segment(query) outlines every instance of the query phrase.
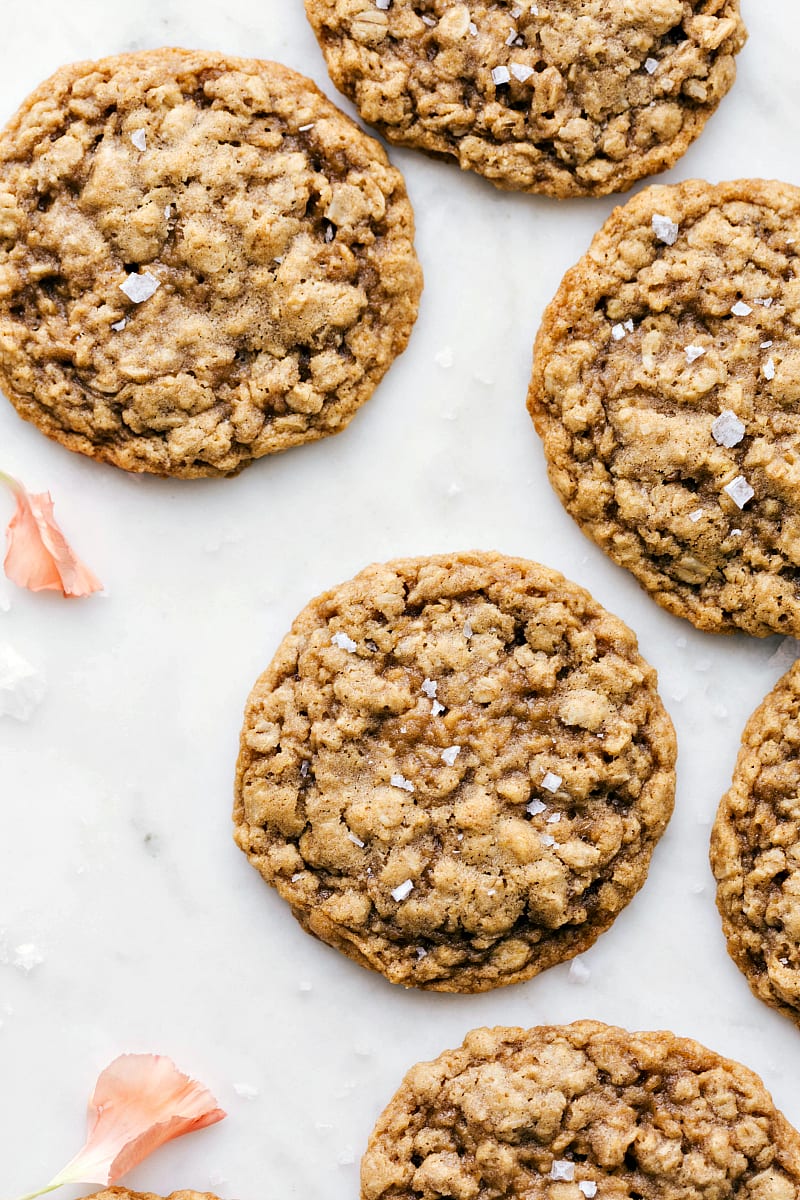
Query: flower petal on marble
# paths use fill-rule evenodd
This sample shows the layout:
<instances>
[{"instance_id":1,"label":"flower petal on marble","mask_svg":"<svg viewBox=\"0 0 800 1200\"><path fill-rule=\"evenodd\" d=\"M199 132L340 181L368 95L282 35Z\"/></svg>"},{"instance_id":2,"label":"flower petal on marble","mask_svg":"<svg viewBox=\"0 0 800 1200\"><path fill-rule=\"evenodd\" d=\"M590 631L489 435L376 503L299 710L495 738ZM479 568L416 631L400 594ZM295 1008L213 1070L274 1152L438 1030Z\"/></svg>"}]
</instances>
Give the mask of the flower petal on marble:
<instances>
[{"instance_id":1,"label":"flower petal on marble","mask_svg":"<svg viewBox=\"0 0 800 1200\"><path fill-rule=\"evenodd\" d=\"M83 597L102 590L102 585L93 573L78 558L67 542L54 517L54 505L49 493L31 494L14 478L0 472L0 481L8 487L14 495L17 506L7 529L7 552L4 565L6 576L19 586L35 592L43 590L61 590L65 597Z\"/></svg>"}]
</instances>

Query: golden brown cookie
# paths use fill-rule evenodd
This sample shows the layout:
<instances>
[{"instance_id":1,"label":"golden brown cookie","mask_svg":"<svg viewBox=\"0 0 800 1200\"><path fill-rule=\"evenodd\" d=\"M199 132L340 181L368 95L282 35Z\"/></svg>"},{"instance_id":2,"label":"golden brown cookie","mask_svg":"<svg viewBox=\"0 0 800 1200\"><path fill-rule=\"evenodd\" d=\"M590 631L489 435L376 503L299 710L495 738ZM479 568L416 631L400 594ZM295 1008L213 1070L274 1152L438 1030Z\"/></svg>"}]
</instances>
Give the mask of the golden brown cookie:
<instances>
[{"instance_id":1,"label":"golden brown cookie","mask_svg":"<svg viewBox=\"0 0 800 1200\"><path fill-rule=\"evenodd\" d=\"M306 11L322 48L333 82L390 141L456 159L461 167L479 172L500 187L557 196L600 195L628 189L639 179L668 168L688 149L735 80L735 56L747 40L738 0L468 0L306 0Z\"/></svg>"},{"instance_id":2,"label":"golden brown cookie","mask_svg":"<svg viewBox=\"0 0 800 1200\"><path fill-rule=\"evenodd\" d=\"M236 841L308 931L396 983L444 991L477 992L528 978L590 946L643 885L654 847L665 828L673 807L675 748L673 729L657 693L655 672L640 658L634 634L582 589L536 563L479 552L378 563L306 606L248 699L238 763L234 817Z\"/></svg>"},{"instance_id":3,"label":"golden brown cookie","mask_svg":"<svg viewBox=\"0 0 800 1200\"><path fill-rule=\"evenodd\" d=\"M747 722L731 787L720 803L711 838L711 865L717 880L717 902L730 955L745 976L754 994L800 1025L800 663L793 665Z\"/></svg>"},{"instance_id":4,"label":"golden brown cookie","mask_svg":"<svg viewBox=\"0 0 800 1200\"><path fill-rule=\"evenodd\" d=\"M162 1197L152 1193L135 1192L123 1187L108 1187L84 1199L87 1200L162 1200ZM170 1194L165 1200L219 1200L216 1196L209 1193L201 1193L191 1190L180 1190Z\"/></svg>"},{"instance_id":5,"label":"golden brown cookie","mask_svg":"<svg viewBox=\"0 0 800 1200\"><path fill-rule=\"evenodd\" d=\"M407 344L423 282L413 247L413 216L402 179L381 149L307 80L279 65L200 51L161 49L64 67L32 94L0 136L0 384L22 416L71 449L130 470L187 477L233 474L255 458L342 430Z\"/></svg>"},{"instance_id":6,"label":"golden brown cookie","mask_svg":"<svg viewBox=\"0 0 800 1200\"><path fill-rule=\"evenodd\" d=\"M546 312L536 342L528 406L544 445L551 482L571 516L617 563L628 568L662 606L707 631L800 634L800 335L795 317L800 301L800 189L777 182L746 180L714 186L698 181L645 190L612 214L581 261L568 272Z\"/></svg>"},{"instance_id":7,"label":"golden brown cookie","mask_svg":"<svg viewBox=\"0 0 800 1200\"><path fill-rule=\"evenodd\" d=\"M794 1200L800 1188L800 1136L776 1107L756 1074L692 1041L666 1032L631 1033L593 1021L559 1027L475 1029L461 1047L413 1068L377 1123L362 1163L362 1200L435 1200L438 1196L472 1200L494 1197L512 1200L596 1200L634 1198L641 1200Z\"/></svg>"}]
</instances>

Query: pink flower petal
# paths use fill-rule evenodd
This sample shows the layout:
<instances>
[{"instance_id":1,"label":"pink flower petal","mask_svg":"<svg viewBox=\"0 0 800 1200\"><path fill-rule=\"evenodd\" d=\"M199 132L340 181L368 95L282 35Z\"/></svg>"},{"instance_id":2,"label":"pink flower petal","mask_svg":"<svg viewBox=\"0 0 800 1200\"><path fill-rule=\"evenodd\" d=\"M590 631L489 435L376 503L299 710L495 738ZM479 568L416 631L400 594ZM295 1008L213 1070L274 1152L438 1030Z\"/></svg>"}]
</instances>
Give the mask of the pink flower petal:
<instances>
[{"instance_id":1,"label":"pink flower petal","mask_svg":"<svg viewBox=\"0 0 800 1200\"><path fill-rule=\"evenodd\" d=\"M153 1055L123 1055L110 1064L99 1077L89 1107L89 1124L86 1144L60 1175L59 1179L102 1184L114 1183L160 1146L178 1137L221 1121L226 1116L207 1089L181 1072L169 1058Z\"/></svg>"},{"instance_id":2,"label":"pink flower petal","mask_svg":"<svg viewBox=\"0 0 800 1200\"><path fill-rule=\"evenodd\" d=\"M17 507L7 529L7 552L4 565L6 574L13 582L32 591L61 590L66 598L86 596L102 589L102 584L94 575L75 555L54 518L53 503L49 493L30 494L18 481L0 472L0 481L8 486L15 496Z\"/></svg>"}]
</instances>

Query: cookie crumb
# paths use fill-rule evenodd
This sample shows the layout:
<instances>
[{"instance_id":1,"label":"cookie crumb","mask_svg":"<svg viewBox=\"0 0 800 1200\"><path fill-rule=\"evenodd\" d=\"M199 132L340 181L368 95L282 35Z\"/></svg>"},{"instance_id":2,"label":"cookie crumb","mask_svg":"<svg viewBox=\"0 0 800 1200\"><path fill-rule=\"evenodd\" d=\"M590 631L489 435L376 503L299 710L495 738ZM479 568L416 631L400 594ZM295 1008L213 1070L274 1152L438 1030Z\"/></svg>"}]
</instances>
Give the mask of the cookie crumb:
<instances>
[{"instance_id":1,"label":"cookie crumb","mask_svg":"<svg viewBox=\"0 0 800 1200\"><path fill-rule=\"evenodd\" d=\"M719 445L728 448L732 448L741 442L746 432L746 426L732 410L727 409L722 411L712 424L711 429L712 436Z\"/></svg>"},{"instance_id":2,"label":"cookie crumb","mask_svg":"<svg viewBox=\"0 0 800 1200\"><path fill-rule=\"evenodd\" d=\"M739 475L722 489L734 502L740 509L744 508L754 496L755 492L744 476Z\"/></svg>"},{"instance_id":3,"label":"cookie crumb","mask_svg":"<svg viewBox=\"0 0 800 1200\"><path fill-rule=\"evenodd\" d=\"M135 304L140 304L152 297L161 285L159 280L154 277L150 272L146 270L143 274L133 273L128 275L124 283L119 285L120 290Z\"/></svg>"},{"instance_id":4,"label":"cookie crumb","mask_svg":"<svg viewBox=\"0 0 800 1200\"><path fill-rule=\"evenodd\" d=\"M343 632L336 632L331 638L331 642L339 648L350 653L356 652L357 648L357 643Z\"/></svg>"},{"instance_id":5,"label":"cookie crumb","mask_svg":"<svg viewBox=\"0 0 800 1200\"><path fill-rule=\"evenodd\" d=\"M413 882L409 879L408 879L391 891L391 897L397 902L401 902L407 898L413 890L414 886Z\"/></svg>"},{"instance_id":6,"label":"cookie crumb","mask_svg":"<svg viewBox=\"0 0 800 1200\"><path fill-rule=\"evenodd\" d=\"M457 757L460 752L461 748L459 745L452 745L441 752L441 759L447 766L453 766Z\"/></svg>"},{"instance_id":7,"label":"cookie crumb","mask_svg":"<svg viewBox=\"0 0 800 1200\"><path fill-rule=\"evenodd\" d=\"M652 218L652 228L658 240L669 246L674 245L677 240L679 232L679 225L663 214L654 214Z\"/></svg>"}]
</instances>

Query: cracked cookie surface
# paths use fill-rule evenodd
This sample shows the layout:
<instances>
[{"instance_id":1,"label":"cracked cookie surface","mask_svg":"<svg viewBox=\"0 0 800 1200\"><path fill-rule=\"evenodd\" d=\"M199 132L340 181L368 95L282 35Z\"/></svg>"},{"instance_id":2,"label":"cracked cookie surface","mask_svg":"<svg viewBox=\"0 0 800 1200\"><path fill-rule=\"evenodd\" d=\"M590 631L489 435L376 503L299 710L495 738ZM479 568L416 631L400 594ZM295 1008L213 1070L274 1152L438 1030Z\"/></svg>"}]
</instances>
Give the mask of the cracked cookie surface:
<instances>
[{"instance_id":1,"label":"cracked cookie surface","mask_svg":"<svg viewBox=\"0 0 800 1200\"><path fill-rule=\"evenodd\" d=\"M469 993L523 980L591 945L644 883L653 849L667 824L674 800L675 733L657 694L655 672L640 658L634 633L574 584L536 563L478 552L377 564L316 599L300 614L247 703L237 774L234 818L236 842L307 930L397 984Z\"/></svg>"},{"instance_id":2,"label":"cracked cookie surface","mask_svg":"<svg viewBox=\"0 0 800 1200\"><path fill-rule=\"evenodd\" d=\"M775 1107L761 1080L746 1068L691 1041L666 1032L633 1033L586 1020L563 1027L477 1029L468 1035L462 1047L413 1068L377 1123L362 1163L362 1200L434 1200L438 1197L478 1200L500 1197L534 1200L575 1200L637 1197L641 1200L729 1200L794 1200L800 1187L800 1136Z\"/></svg>"},{"instance_id":3,"label":"cracked cookie surface","mask_svg":"<svg viewBox=\"0 0 800 1200\"><path fill-rule=\"evenodd\" d=\"M717 903L730 953L756 996L800 1024L800 762L800 663L791 667L751 717L746 725L731 787L721 801L712 833L710 861L717 881Z\"/></svg>"},{"instance_id":4,"label":"cracked cookie surface","mask_svg":"<svg viewBox=\"0 0 800 1200\"><path fill-rule=\"evenodd\" d=\"M65 66L31 95L0 136L0 385L23 417L69 448L130 470L187 477L232 474L255 458L342 430L405 346L416 316L422 278L413 247L413 216L403 181L381 148L304 78L277 64L172 48Z\"/></svg>"},{"instance_id":5,"label":"cracked cookie surface","mask_svg":"<svg viewBox=\"0 0 800 1200\"><path fill-rule=\"evenodd\" d=\"M795 316L800 303L800 189L777 182L746 180L713 186L701 181L647 189L612 214L581 261L568 272L546 312L536 342L528 406L544 446L550 480L570 515L616 562L630 570L662 606L708 631L800 634L800 337Z\"/></svg>"},{"instance_id":6,"label":"cracked cookie surface","mask_svg":"<svg viewBox=\"0 0 800 1200\"><path fill-rule=\"evenodd\" d=\"M668 168L686 151L735 80L735 56L747 39L737 0L515 0L455 2L448 0L306 0L306 11L324 53L333 82L390 141L457 159L462 168L476 171L501 187L558 196L599 195L627 189L640 178Z\"/></svg>"}]
</instances>

